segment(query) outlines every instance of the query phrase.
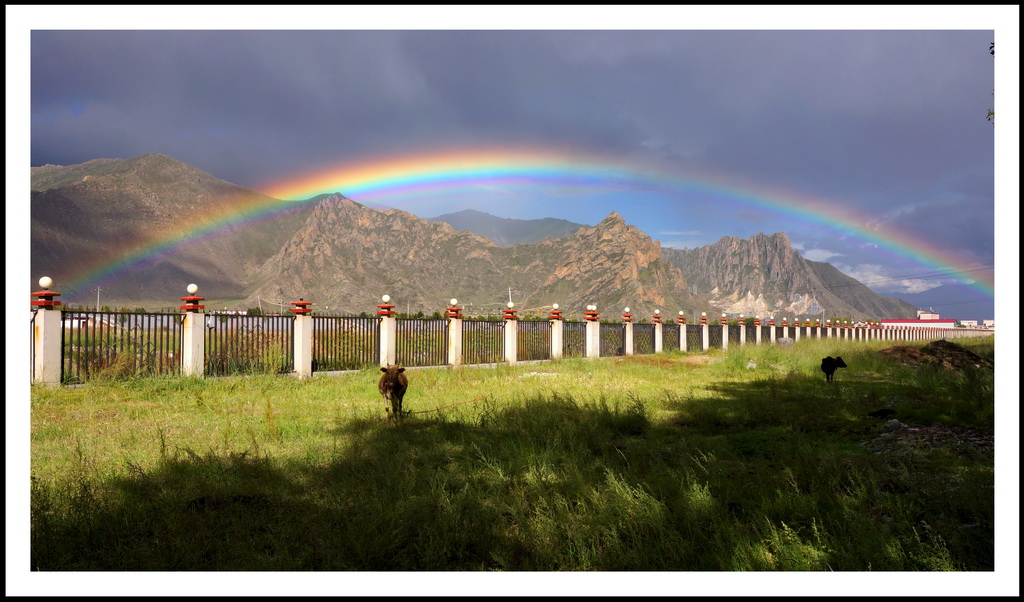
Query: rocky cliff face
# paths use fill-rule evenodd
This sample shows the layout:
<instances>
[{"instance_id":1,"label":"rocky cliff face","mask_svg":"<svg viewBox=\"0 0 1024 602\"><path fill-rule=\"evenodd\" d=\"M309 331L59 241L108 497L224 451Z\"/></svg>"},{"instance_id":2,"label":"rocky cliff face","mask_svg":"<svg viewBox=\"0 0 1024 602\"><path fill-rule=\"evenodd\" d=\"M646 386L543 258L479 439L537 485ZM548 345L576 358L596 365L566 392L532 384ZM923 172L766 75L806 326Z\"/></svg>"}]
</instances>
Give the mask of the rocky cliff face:
<instances>
[{"instance_id":1,"label":"rocky cliff face","mask_svg":"<svg viewBox=\"0 0 1024 602\"><path fill-rule=\"evenodd\" d=\"M620 314L625 306L629 306L634 314L649 318L657 308L665 315L681 310L691 311L707 308L708 302L690 293L682 271L664 260L660 244L634 226L627 225L620 215L614 212L594 227L581 229L571 236L559 239L549 239L532 247L522 245L512 248L513 264L523 264L522 257L533 254L539 257L527 271L535 278L543 278L529 287L537 292L529 297L531 304L542 305L558 302L562 305L583 308L589 304L596 304L602 313Z\"/></svg>"},{"instance_id":2,"label":"rocky cliff face","mask_svg":"<svg viewBox=\"0 0 1024 602\"><path fill-rule=\"evenodd\" d=\"M302 227L258 270L256 286L246 302L253 304L258 300L286 303L297 298L315 299L318 306L349 312L372 311L383 294L389 294L402 310L431 312L443 309L449 298L458 298L463 305L496 312L507 301L509 288L519 309L544 309L557 302L568 311L580 311L590 302L619 313L626 304L639 311L693 309L704 304L689 293L680 271L662 260L660 245L613 213L594 228L585 228L570 237L504 248L471 233L457 231L444 222L431 222L399 210L376 211L336 194L321 201Z\"/></svg>"},{"instance_id":3,"label":"rocky cliff face","mask_svg":"<svg viewBox=\"0 0 1024 602\"><path fill-rule=\"evenodd\" d=\"M317 307L349 312L373 311L384 293L416 312L442 310L450 297L464 298L486 288L482 283L502 283L503 269L494 254L496 246L486 239L455 230L445 222L432 223L400 210L379 211L365 207L338 194L321 200L302 225L258 271L254 279L255 287L247 300L252 304L258 299L289 302L301 297L315 301Z\"/></svg>"},{"instance_id":4,"label":"rocky cliff face","mask_svg":"<svg viewBox=\"0 0 1024 602\"><path fill-rule=\"evenodd\" d=\"M728 236L711 245L691 250L666 249L670 261L681 269L698 294L704 294L727 313L764 316L773 315L844 317L861 319L887 316L914 317L916 308L899 300L878 295L854 279L845 275L829 264L805 259L792 246L787 236L782 232L769 235L759 234L747 239Z\"/></svg>"}]
</instances>

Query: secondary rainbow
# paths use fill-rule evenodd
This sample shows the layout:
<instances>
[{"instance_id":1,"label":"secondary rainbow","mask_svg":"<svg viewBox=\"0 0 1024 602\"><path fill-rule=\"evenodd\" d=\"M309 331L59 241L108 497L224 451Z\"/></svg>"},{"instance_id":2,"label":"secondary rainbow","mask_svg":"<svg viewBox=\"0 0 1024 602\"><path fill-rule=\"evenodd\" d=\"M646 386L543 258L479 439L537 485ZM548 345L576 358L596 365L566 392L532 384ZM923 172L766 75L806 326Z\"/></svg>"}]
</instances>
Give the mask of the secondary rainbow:
<instances>
[{"instance_id":1,"label":"secondary rainbow","mask_svg":"<svg viewBox=\"0 0 1024 602\"><path fill-rule=\"evenodd\" d=\"M274 217L297 207L319 194L338 192L359 202L401 198L407 201L419 195L496 187L575 188L595 195L608 191L644 191L679 196L682 205L696 194L712 195L729 204L763 209L819 226L878 247L915 264L962 280L970 278L969 285L991 297L995 292L991 272L962 262L954 253L904 232L871 224L864 216L845 209L842 203L831 202L786 190L739 187L715 176L681 177L662 174L631 163L574 153L533 149L474 149L450 152L412 154L336 166L261 187L267 196L241 201L187 224L179 224L174 233L158 233L131 248L114 250L92 269L68 283L68 295L175 252L184 245L215 236L232 227Z\"/></svg>"}]
</instances>

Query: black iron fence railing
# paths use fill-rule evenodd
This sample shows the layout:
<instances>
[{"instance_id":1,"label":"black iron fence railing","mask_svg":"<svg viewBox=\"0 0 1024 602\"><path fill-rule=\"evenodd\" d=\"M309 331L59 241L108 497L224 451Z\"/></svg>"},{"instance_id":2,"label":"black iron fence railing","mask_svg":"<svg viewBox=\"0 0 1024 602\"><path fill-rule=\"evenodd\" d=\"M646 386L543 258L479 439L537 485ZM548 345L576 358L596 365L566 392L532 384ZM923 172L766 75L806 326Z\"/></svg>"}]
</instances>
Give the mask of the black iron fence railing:
<instances>
[{"instance_id":1,"label":"black iron fence railing","mask_svg":"<svg viewBox=\"0 0 1024 602\"><path fill-rule=\"evenodd\" d=\"M206 364L205 373L211 376L222 376L235 374L280 373L291 372L293 365L293 317L284 315L278 316L249 316L211 313L206 316L206 330L204 339Z\"/></svg>"},{"instance_id":2,"label":"black iron fence railing","mask_svg":"<svg viewBox=\"0 0 1024 602\"><path fill-rule=\"evenodd\" d=\"M585 356L586 348L586 322L563 321L563 348L562 353L564 358L580 358Z\"/></svg>"},{"instance_id":3,"label":"black iron fence railing","mask_svg":"<svg viewBox=\"0 0 1024 602\"><path fill-rule=\"evenodd\" d=\"M651 324L633 324L633 354L653 354L655 351L655 326L652 322Z\"/></svg>"},{"instance_id":4,"label":"black iron fence railing","mask_svg":"<svg viewBox=\"0 0 1024 602\"><path fill-rule=\"evenodd\" d=\"M698 324L686 324L687 350L690 351L700 351L702 348L702 327Z\"/></svg>"},{"instance_id":5,"label":"black iron fence railing","mask_svg":"<svg viewBox=\"0 0 1024 602\"><path fill-rule=\"evenodd\" d=\"M545 321L526 321L520 320L517 325L517 359L521 361L542 360L550 359L551 335L551 325Z\"/></svg>"},{"instance_id":6,"label":"black iron fence railing","mask_svg":"<svg viewBox=\"0 0 1024 602\"><path fill-rule=\"evenodd\" d=\"M721 349L723 346L723 336L721 325L709 325L708 332L709 348L716 348Z\"/></svg>"},{"instance_id":7,"label":"black iron fence railing","mask_svg":"<svg viewBox=\"0 0 1024 602\"><path fill-rule=\"evenodd\" d=\"M334 371L360 369L377 365L379 361L380 351L380 319L370 317L346 317L312 316L312 371Z\"/></svg>"},{"instance_id":8,"label":"black iron fence railing","mask_svg":"<svg viewBox=\"0 0 1024 602\"><path fill-rule=\"evenodd\" d=\"M61 315L60 383L75 384L98 378L112 378L183 373L183 358L202 352L205 376L264 373L275 374L302 372L308 368L295 365L295 315L249 316L225 313L194 314L203 323L193 323L181 314L96 311L62 311ZM449 358L450 321L446 319L400 319L394 320L394 361L405 366L442 366L450 363L481 364L552 359L552 321L462 319L461 357ZM311 320L311 348L308 356L314 372L361 369L378 365L385 346L381 317L308 316ZM830 331L813 326L723 325L689 325L666 324L661 327L661 351L679 350L682 335L688 352L700 352L706 347L717 349L745 342L769 344L783 337L798 339L825 336L846 339L861 339L873 336L907 336L908 331L877 332L866 329L841 328ZM632 341L627 341L627 324L606 322L596 324L598 355L605 357L623 356L630 347L635 355L652 354L658 349L656 324L632 323ZM563 358L577 358L587 356L587 322L561 321ZM36 380L35 341L37 327L46 327L34 311L30 326L33 343L30 350L31 379ZM184 349L185 325L202 332L202 349ZM505 338L509 328L516 328L516 358L506 358Z\"/></svg>"},{"instance_id":9,"label":"black iron fence railing","mask_svg":"<svg viewBox=\"0 0 1024 602\"><path fill-rule=\"evenodd\" d=\"M484 364L501 362L504 358L504 334L505 322L490 320L471 320L467 319L462 322L462 340L463 362L467 364Z\"/></svg>"},{"instance_id":10,"label":"black iron fence railing","mask_svg":"<svg viewBox=\"0 0 1024 602\"><path fill-rule=\"evenodd\" d=\"M605 323L603 322L599 324L599 348L601 356L621 356L625 355L625 324L619 323Z\"/></svg>"},{"instance_id":11,"label":"black iron fence railing","mask_svg":"<svg viewBox=\"0 0 1024 602\"><path fill-rule=\"evenodd\" d=\"M662 349L666 351L671 350L680 350L680 337L679 339L680 329L678 324L667 324L662 327L663 345Z\"/></svg>"},{"instance_id":12,"label":"black iron fence railing","mask_svg":"<svg viewBox=\"0 0 1024 602\"><path fill-rule=\"evenodd\" d=\"M395 353L396 363L406 366L438 366L447 364L447 333L448 321L443 319L402 319L396 321L396 335Z\"/></svg>"},{"instance_id":13,"label":"black iron fence railing","mask_svg":"<svg viewBox=\"0 0 1024 602\"><path fill-rule=\"evenodd\" d=\"M180 374L180 359L178 355L181 344L181 315L121 312L96 312L75 311L62 313L61 383L74 384L97 378L120 378L143 375Z\"/></svg>"}]
</instances>

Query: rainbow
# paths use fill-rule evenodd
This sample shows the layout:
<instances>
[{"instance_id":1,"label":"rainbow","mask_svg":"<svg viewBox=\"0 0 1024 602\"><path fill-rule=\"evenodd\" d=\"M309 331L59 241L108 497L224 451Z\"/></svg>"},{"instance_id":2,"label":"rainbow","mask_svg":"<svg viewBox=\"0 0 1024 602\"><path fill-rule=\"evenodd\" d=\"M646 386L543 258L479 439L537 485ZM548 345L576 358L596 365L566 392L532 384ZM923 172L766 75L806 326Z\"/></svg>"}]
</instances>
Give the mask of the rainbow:
<instances>
[{"instance_id":1,"label":"rainbow","mask_svg":"<svg viewBox=\"0 0 1024 602\"><path fill-rule=\"evenodd\" d=\"M566 189L588 194L629 191L661 193L686 199L705 194L735 206L761 209L845 235L881 249L905 261L954 277L987 295L994 296L993 272L964 263L955 253L904 232L867 222L863 215L845 209L842 203L831 202L786 190L743 188L716 176L686 177L669 176L629 162L547 149L472 149L446 152L419 153L344 164L261 186L266 197L236 202L189 224L180 224L175 233L158 233L128 249L117 250L69 284L69 295L129 269L145 265L176 252L182 245L220 234L230 228L272 218L301 206L317 195L338 192L359 202L479 189Z\"/></svg>"}]
</instances>

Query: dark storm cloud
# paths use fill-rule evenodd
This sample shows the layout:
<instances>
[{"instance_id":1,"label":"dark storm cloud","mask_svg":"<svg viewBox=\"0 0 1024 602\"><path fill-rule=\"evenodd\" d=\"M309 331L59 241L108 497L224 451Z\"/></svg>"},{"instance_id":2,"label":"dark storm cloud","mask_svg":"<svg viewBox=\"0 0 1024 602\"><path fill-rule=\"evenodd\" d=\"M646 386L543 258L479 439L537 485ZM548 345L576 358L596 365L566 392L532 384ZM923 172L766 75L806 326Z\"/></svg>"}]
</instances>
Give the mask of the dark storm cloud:
<instances>
[{"instance_id":1,"label":"dark storm cloud","mask_svg":"<svg viewBox=\"0 0 1024 602\"><path fill-rule=\"evenodd\" d=\"M276 167L282 175L311 164L405 148L470 143L549 143L667 161L673 168L723 171L823 194L879 200L879 189L906 188L907 195L921 194L919 182L984 165L992 157L977 153L978 144L991 143L992 129L980 121L972 131L963 112L985 112L993 85L991 57L987 53L988 32L768 32L412 31L400 32L146 31L35 32L32 37L33 164L162 151L248 186ZM245 148L245 161L229 159Z\"/></svg>"},{"instance_id":2,"label":"dark storm cloud","mask_svg":"<svg viewBox=\"0 0 1024 602\"><path fill-rule=\"evenodd\" d=\"M986 33L966 32L469 32L37 32L33 34L33 164L74 156L79 158L151 152L157 144L185 162L206 141L208 157L235 147L255 148L256 174L289 154L280 169L291 169L316 158L379 153L393 146L470 142L550 142L605 149L622 155L642 155L656 149L680 168L711 168L834 192L861 187L864 173L879 185L899 185L903 179L930 176L955 164L961 169L989 158L970 156L963 137L991 138L991 130L965 131L965 107L973 97L980 116L993 86ZM247 181L253 178L235 168L223 175Z\"/></svg>"},{"instance_id":3,"label":"dark storm cloud","mask_svg":"<svg viewBox=\"0 0 1024 602\"><path fill-rule=\"evenodd\" d=\"M31 36L31 164L76 163L99 157L129 157L151 152L163 153L241 185L258 189L305 172L385 155L465 147L530 145L599 153L686 177L713 176L738 188L788 190L849 209L865 221L895 225L924 238L946 241L972 260L992 255L993 127L985 118L995 88L991 30L672 31L542 30L126 31L35 30ZM704 231L708 243L720 236L786 231L816 257L837 256L850 266L872 263L866 249L829 239L752 208L734 207L729 230L723 230L717 207L687 206L684 222L668 228L635 215L625 217L647 231ZM959 225L936 216L967 211L977 218ZM541 217L523 200L515 217ZM571 218L594 223L604 215Z\"/></svg>"}]
</instances>

